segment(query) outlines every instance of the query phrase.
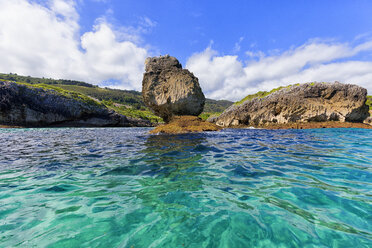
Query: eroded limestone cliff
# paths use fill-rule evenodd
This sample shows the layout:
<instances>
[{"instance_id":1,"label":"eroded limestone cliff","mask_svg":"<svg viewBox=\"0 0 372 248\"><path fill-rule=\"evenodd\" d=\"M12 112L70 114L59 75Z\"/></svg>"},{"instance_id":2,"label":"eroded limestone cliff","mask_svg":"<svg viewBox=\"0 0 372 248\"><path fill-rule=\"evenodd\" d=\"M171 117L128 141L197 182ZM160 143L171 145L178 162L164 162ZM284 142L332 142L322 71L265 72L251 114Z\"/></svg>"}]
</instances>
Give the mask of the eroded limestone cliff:
<instances>
[{"instance_id":1,"label":"eroded limestone cliff","mask_svg":"<svg viewBox=\"0 0 372 248\"><path fill-rule=\"evenodd\" d=\"M151 126L150 122L131 118L121 115L107 108L103 105L91 99L72 95L68 96L61 94L54 90L35 87L9 82L0 81L0 125L40 127L49 126L63 126L86 127L94 127L117 126L123 127L132 126Z\"/></svg>"},{"instance_id":2,"label":"eroded limestone cliff","mask_svg":"<svg viewBox=\"0 0 372 248\"><path fill-rule=\"evenodd\" d=\"M217 125L225 127L243 125L260 126L270 124L276 124L318 122L334 121L343 122L362 122L369 116L368 107L365 103L368 90L356 85L336 83L307 83L282 89L265 97L248 100L238 105L233 105L228 108L217 118L213 120Z\"/></svg>"}]
</instances>

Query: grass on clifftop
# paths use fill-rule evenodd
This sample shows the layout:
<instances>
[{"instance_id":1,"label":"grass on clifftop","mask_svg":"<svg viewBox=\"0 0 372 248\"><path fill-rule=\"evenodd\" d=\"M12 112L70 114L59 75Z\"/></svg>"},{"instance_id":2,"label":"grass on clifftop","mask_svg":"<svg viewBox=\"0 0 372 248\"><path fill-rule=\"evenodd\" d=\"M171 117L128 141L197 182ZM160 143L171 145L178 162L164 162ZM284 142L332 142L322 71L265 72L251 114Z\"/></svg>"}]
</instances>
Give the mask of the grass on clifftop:
<instances>
[{"instance_id":1,"label":"grass on clifftop","mask_svg":"<svg viewBox=\"0 0 372 248\"><path fill-rule=\"evenodd\" d=\"M290 88L294 86L298 86L300 85L298 82L297 84L293 84L286 86L281 86L277 88L275 88L270 91L260 91L254 94L248 95L246 97L239 101L234 103L234 105L239 105L243 103L248 100L251 100L255 98L263 98L275 92L285 88ZM315 85L316 82L311 82L310 85ZM322 82L320 83L324 83L326 82Z\"/></svg>"},{"instance_id":2,"label":"grass on clifftop","mask_svg":"<svg viewBox=\"0 0 372 248\"><path fill-rule=\"evenodd\" d=\"M263 98L275 92L285 88L289 88L293 86L297 86L301 84L292 84L294 85L282 86L275 88L270 91L260 91L254 94L248 95L246 97L239 101L234 103L234 105L239 105L243 103L248 100L251 100L255 98Z\"/></svg>"},{"instance_id":3,"label":"grass on clifftop","mask_svg":"<svg viewBox=\"0 0 372 248\"><path fill-rule=\"evenodd\" d=\"M59 87L51 85L43 84L33 84L17 82L17 84L24 85L30 88L39 88L48 91L54 91L66 97L71 98L78 101L97 106L103 107L104 105L101 103L85 95L81 94L77 92L65 90Z\"/></svg>"},{"instance_id":4,"label":"grass on clifftop","mask_svg":"<svg viewBox=\"0 0 372 248\"><path fill-rule=\"evenodd\" d=\"M69 85L78 85L88 87L97 87L91 84L79 81L73 80L56 79L48 78L40 78L27 76L23 76L16 74L12 73L6 74L4 73L0 73L0 79L2 79L5 81L23 82L31 84L50 84L54 85L58 84Z\"/></svg>"},{"instance_id":5,"label":"grass on clifftop","mask_svg":"<svg viewBox=\"0 0 372 248\"><path fill-rule=\"evenodd\" d=\"M234 105L239 105L243 103L248 100L251 100L255 98L262 98L267 96L271 94L284 88L289 88L293 86L297 86L301 84L292 84L294 85L283 86L273 89L270 91L260 91L254 94L248 95L244 98L241 100L234 103ZM369 110L372 111L372 96L370 95L371 96L367 96L367 100L366 103L369 107ZM316 82L311 82L310 85L314 85L315 83ZM320 83L324 83L326 82L322 82ZM202 115L201 118L203 118ZM207 118L210 116L206 117Z\"/></svg>"},{"instance_id":6,"label":"grass on clifftop","mask_svg":"<svg viewBox=\"0 0 372 248\"><path fill-rule=\"evenodd\" d=\"M46 90L52 90L66 97L72 98L75 100L94 105L102 107L106 107L115 111L120 114L124 115L128 117L145 119L150 121L154 123L159 123L163 122L161 118L156 116L151 112L147 110L138 110L129 106L127 106L109 101L104 100L102 101L98 101L93 98L77 92L64 89L58 85L58 87L54 85L41 84L17 83L19 84L34 88L40 88ZM75 87L81 87L80 85Z\"/></svg>"},{"instance_id":7,"label":"grass on clifftop","mask_svg":"<svg viewBox=\"0 0 372 248\"><path fill-rule=\"evenodd\" d=\"M88 87L77 85L58 85L58 87L71 91L78 92L85 95L90 96L101 101L110 101L121 104L127 105L137 109L145 110L145 106L143 102L141 92L133 91L114 89L95 87Z\"/></svg>"}]
</instances>

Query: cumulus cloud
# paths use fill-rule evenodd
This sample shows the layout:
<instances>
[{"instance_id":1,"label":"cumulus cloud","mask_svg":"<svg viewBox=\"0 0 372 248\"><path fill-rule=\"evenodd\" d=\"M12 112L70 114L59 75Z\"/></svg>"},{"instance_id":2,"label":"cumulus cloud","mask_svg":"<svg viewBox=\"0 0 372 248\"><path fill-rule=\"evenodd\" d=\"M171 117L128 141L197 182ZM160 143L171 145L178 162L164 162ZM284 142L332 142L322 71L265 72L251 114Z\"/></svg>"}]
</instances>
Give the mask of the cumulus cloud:
<instances>
[{"instance_id":1,"label":"cumulus cloud","mask_svg":"<svg viewBox=\"0 0 372 248\"><path fill-rule=\"evenodd\" d=\"M96 84L119 88L140 90L145 57L149 56L149 45L144 46L140 35L149 33L158 24L145 16L139 19L138 27L113 27L110 23L110 15L98 18L91 30L81 34L77 9L77 2L73 0L52 0L46 1L34 0L0 0L0 72L11 72L24 75L81 80ZM237 100L242 98L246 95L261 90L268 90L283 85L313 81L333 81L337 80L346 83L354 83L366 87L372 94L372 62L358 60L359 55L371 56L372 46L372 41L361 42L361 37L355 39L360 44L354 45L343 43L333 43L329 41L313 40L301 46L293 48L283 52L273 51L266 54L261 51L254 50L255 44L251 44L251 50L243 52L250 59L244 60L235 55L221 55L212 48L213 42L202 52L193 54L187 61L186 66L199 77L201 85L206 95L211 98ZM235 45L234 51L238 52L241 48L242 36Z\"/></svg>"},{"instance_id":2,"label":"cumulus cloud","mask_svg":"<svg viewBox=\"0 0 372 248\"><path fill-rule=\"evenodd\" d=\"M142 74L144 70L143 62L148 55L148 50L142 47L128 38L130 31L122 32L120 28L115 29L103 18L98 19L91 31L80 35L79 16L76 10L76 3L71 0L52 0L43 5L36 2L24 0L0 0L0 53L3 57L0 61L0 72L15 72L19 74L44 77L63 78L81 80L97 84L103 81L116 81L115 87L140 90ZM143 18L146 27L156 25L149 18ZM134 37L138 36L138 32L132 35Z\"/></svg>"},{"instance_id":3,"label":"cumulus cloud","mask_svg":"<svg viewBox=\"0 0 372 248\"><path fill-rule=\"evenodd\" d=\"M247 61L242 61L236 56L225 55L221 56L209 46L204 51L194 54L188 59L186 67L192 71L199 79L202 87L208 97L216 99L223 99L238 100L249 94L262 90L267 90L284 85L317 81L325 81L329 82L338 81L346 83L351 83L360 85L366 88L372 93L372 62L358 61L352 59L357 55L364 52L370 52L372 49L372 40L353 46L346 43L330 43L314 40L299 47L274 55L265 56L262 52L247 51L246 54L252 58ZM252 59L257 56L257 60Z\"/></svg>"}]
</instances>

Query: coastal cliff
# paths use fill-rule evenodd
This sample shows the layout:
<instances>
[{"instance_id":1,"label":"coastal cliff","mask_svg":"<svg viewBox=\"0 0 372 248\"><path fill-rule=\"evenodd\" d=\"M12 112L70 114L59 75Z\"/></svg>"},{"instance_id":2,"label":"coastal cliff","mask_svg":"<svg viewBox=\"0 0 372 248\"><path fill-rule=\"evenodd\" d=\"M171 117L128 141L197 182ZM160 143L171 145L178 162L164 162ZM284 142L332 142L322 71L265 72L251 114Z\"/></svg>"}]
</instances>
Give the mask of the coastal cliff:
<instances>
[{"instance_id":1,"label":"coastal cliff","mask_svg":"<svg viewBox=\"0 0 372 248\"><path fill-rule=\"evenodd\" d=\"M336 83L308 83L286 87L261 98L258 97L238 104L235 104L226 109L219 117L209 120L222 127L241 126L263 126L278 125L296 123L308 123L336 121L337 122L349 122L362 123L369 115L366 103L367 90L361 87L355 85Z\"/></svg>"},{"instance_id":2,"label":"coastal cliff","mask_svg":"<svg viewBox=\"0 0 372 248\"><path fill-rule=\"evenodd\" d=\"M87 96L72 92L60 92L56 89L44 88L35 86L4 81L0 81L0 125L36 127L54 126L85 127L100 127L115 126L119 127L140 126L152 126L149 121L127 117L107 108L106 106L95 100Z\"/></svg>"}]
</instances>

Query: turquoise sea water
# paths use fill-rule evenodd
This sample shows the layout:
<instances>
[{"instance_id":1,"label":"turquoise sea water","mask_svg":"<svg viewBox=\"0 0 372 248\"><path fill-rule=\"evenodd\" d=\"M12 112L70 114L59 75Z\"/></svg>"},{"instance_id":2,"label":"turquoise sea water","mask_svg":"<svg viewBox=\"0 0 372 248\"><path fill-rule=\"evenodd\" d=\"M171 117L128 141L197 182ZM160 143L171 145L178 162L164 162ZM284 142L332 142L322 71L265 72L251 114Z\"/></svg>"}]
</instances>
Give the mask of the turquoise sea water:
<instances>
[{"instance_id":1,"label":"turquoise sea water","mask_svg":"<svg viewBox=\"0 0 372 248\"><path fill-rule=\"evenodd\" d=\"M149 137L147 128L112 128L90 129L61 128L57 129L0 129L0 247L220 247L372 247L372 130L352 129L282 130L258 130L228 129L220 132L172 136L161 135Z\"/></svg>"}]
</instances>

